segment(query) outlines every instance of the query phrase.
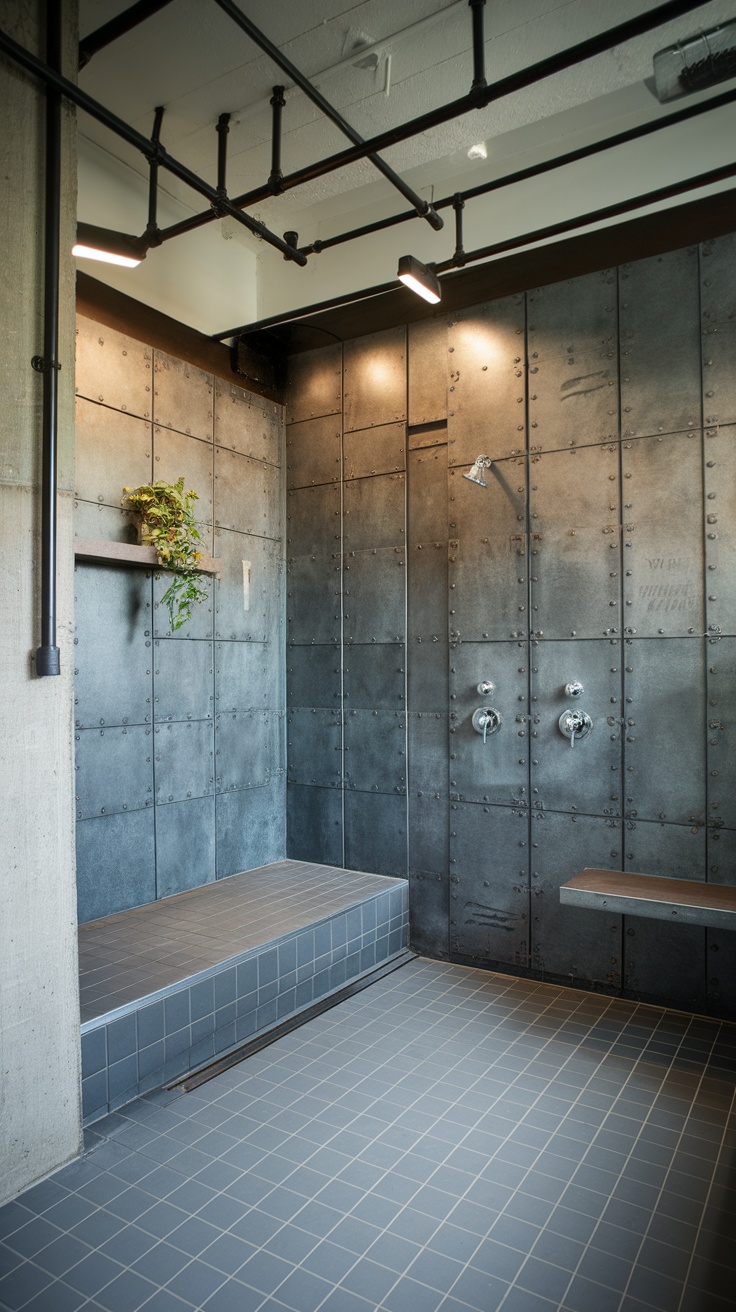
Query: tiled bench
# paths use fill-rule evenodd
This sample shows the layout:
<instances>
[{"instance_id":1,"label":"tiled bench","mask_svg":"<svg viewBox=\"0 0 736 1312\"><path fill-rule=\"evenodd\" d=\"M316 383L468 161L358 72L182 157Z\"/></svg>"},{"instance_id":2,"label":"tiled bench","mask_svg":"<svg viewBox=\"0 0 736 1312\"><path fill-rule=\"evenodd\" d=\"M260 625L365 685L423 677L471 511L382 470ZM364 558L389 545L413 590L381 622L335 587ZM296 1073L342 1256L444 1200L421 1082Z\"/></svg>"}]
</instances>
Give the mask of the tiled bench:
<instances>
[{"instance_id":1,"label":"tiled bench","mask_svg":"<svg viewBox=\"0 0 736 1312\"><path fill-rule=\"evenodd\" d=\"M408 883L402 880L297 861L282 861L79 927L83 1098L84 1124L88 1124L148 1090L178 1078L328 996L405 950L408 933Z\"/></svg>"}]
</instances>

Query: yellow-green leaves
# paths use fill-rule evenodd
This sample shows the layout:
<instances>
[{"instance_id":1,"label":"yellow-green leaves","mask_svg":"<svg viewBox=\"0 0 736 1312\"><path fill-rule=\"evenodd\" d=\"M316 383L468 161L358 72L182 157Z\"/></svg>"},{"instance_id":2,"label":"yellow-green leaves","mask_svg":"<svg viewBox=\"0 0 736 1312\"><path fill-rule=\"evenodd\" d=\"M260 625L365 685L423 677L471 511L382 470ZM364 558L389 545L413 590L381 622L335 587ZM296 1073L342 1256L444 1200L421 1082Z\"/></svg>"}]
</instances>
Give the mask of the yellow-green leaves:
<instances>
[{"instance_id":1,"label":"yellow-green leaves","mask_svg":"<svg viewBox=\"0 0 736 1312\"><path fill-rule=\"evenodd\" d=\"M124 487L121 505L133 511L139 519L141 542L155 547L159 564L164 568L174 571L172 583L161 599L169 611L171 630L176 631L190 619L192 605L203 602L209 594L196 583L197 565L203 554L195 545L202 540L193 517L192 505L199 498L193 490L184 491L184 477L172 484L159 480L149 485L142 485L135 489Z\"/></svg>"}]
</instances>

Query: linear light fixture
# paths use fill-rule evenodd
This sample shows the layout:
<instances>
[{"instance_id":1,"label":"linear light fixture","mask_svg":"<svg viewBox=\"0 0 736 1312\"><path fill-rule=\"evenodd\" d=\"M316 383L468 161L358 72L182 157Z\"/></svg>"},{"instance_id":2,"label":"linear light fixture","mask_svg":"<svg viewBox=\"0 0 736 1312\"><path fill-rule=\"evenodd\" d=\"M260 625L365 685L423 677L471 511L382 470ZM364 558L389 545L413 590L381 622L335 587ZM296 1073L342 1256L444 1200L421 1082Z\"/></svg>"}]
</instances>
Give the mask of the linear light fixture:
<instances>
[{"instance_id":1,"label":"linear light fixture","mask_svg":"<svg viewBox=\"0 0 736 1312\"><path fill-rule=\"evenodd\" d=\"M427 301L433 304L439 303L441 299L441 291L439 281L434 272L413 256L406 255L399 258L398 273L399 279L408 287Z\"/></svg>"},{"instance_id":2,"label":"linear light fixture","mask_svg":"<svg viewBox=\"0 0 736 1312\"><path fill-rule=\"evenodd\" d=\"M144 241L138 237L85 223L77 223L77 240L71 251L74 256L92 259L129 268L135 267L146 257L146 246Z\"/></svg>"}]
</instances>

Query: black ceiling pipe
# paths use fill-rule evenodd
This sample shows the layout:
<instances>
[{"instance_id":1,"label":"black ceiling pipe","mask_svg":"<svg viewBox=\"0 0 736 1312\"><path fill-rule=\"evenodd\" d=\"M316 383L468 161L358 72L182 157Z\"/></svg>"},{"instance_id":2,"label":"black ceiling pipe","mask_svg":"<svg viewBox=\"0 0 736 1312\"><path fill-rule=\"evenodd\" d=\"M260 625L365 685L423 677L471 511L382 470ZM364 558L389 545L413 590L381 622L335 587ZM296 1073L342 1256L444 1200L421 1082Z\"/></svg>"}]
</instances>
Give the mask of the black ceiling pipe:
<instances>
[{"instance_id":1,"label":"black ceiling pipe","mask_svg":"<svg viewBox=\"0 0 736 1312\"><path fill-rule=\"evenodd\" d=\"M139 1L82 39L79 45L79 69L83 68L95 53L125 34L147 18L168 5L172 0L137 0Z\"/></svg>"},{"instance_id":2,"label":"black ceiling pipe","mask_svg":"<svg viewBox=\"0 0 736 1312\"><path fill-rule=\"evenodd\" d=\"M474 74L471 92L477 93L487 86L485 74L484 7L487 0L468 0L472 13L473 56Z\"/></svg>"},{"instance_id":3,"label":"black ceiling pipe","mask_svg":"<svg viewBox=\"0 0 736 1312\"><path fill-rule=\"evenodd\" d=\"M284 86L274 86L270 102L272 109L272 153L271 170L268 181L269 190L275 195L281 191L281 180L283 175L281 165L281 151L282 111L285 106Z\"/></svg>"},{"instance_id":4,"label":"black ceiling pipe","mask_svg":"<svg viewBox=\"0 0 736 1312\"><path fill-rule=\"evenodd\" d=\"M41 527L41 643L36 652L35 667L37 676L58 676L60 672L60 651L57 645L56 596L57 542L58 399L58 353L60 201L61 175L61 105L59 93L49 87L46 92L44 283L44 326L43 357L34 356L32 364L43 376ZM46 43L48 64L58 69L61 62L61 30L60 7L57 0L46 0Z\"/></svg>"}]
</instances>

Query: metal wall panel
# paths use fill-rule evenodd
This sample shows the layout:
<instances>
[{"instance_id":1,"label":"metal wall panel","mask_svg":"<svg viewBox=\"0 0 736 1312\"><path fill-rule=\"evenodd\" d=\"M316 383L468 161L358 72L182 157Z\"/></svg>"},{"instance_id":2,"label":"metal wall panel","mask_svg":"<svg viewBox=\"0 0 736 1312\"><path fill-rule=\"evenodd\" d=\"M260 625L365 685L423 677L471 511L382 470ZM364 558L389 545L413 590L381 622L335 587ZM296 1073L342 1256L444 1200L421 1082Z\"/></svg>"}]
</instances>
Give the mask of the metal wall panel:
<instances>
[{"instance_id":1,"label":"metal wall panel","mask_svg":"<svg viewBox=\"0 0 736 1312\"><path fill-rule=\"evenodd\" d=\"M389 711L403 711L405 698L405 649L403 644L372 644L365 646L354 644L344 653L344 694L346 709L377 709Z\"/></svg>"},{"instance_id":2,"label":"metal wall panel","mask_svg":"<svg viewBox=\"0 0 736 1312\"><path fill-rule=\"evenodd\" d=\"M401 471L406 467L406 424L402 422L346 433L344 440L344 476L346 480Z\"/></svg>"},{"instance_id":3,"label":"metal wall panel","mask_svg":"<svg viewBox=\"0 0 736 1312\"><path fill-rule=\"evenodd\" d=\"M621 374L621 431L624 436L639 436L701 427L702 419L699 327L698 248L688 248L623 266L619 273L620 364Z\"/></svg>"},{"instance_id":4,"label":"metal wall panel","mask_svg":"<svg viewBox=\"0 0 736 1312\"><path fill-rule=\"evenodd\" d=\"M447 714L439 711L427 710L408 714L408 788L413 797L425 794L447 796L449 779L448 744L449 724Z\"/></svg>"},{"instance_id":5,"label":"metal wall panel","mask_svg":"<svg viewBox=\"0 0 736 1312\"><path fill-rule=\"evenodd\" d=\"M564 906L559 901L559 887L585 867L621 869L621 826L619 821L582 815L573 816L535 811L532 820L532 965L536 969L587 983L597 983L612 988L620 988L622 965L622 916Z\"/></svg>"},{"instance_id":6,"label":"metal wall panel","mask_svg":"<svg viewBox=\"0 0 736 1312\"><path fill-rule=\"evenodd\" d=\"M427 711L437 708L444 714L448 714L448 696L449 656L447 643L436 636L428 640L420 636L412 635L409 642L410 647L407 674L407 709L412 712Z\"/></svg>"},{"instance_id":7,"label":"metal wall panel","mask_svg":"<svg viewBox=\"0 0 736 1312\"><path fill-rule=\"evenodd\" d=\"M249 710L241 712L218 714L215 719L215 786L218 793L240 788L258 787L266 783L279 769L278 748L278 712Z\"/></svg>"},{"instance_id":8,"label":"metal wall panel","mask_svg":"<svg viewBox=\"0 0 736 1312\"><path fill-rule=\"evenodd\" d=\"M191 617L182 628L176 631L176 640L212 639L214 609L213 598L216 585L212 578L202 575L198 579L198 585L207 595L206 600L192 606ZM171 572L163 570L155 570L153 577L153 634L155 638L167 638L172 636L168 607L162 604L162 599L171 584L172 576ZM218 548L216 554L221 554Z\"/></svg>"},{"instance_id":9,"label":"metal wall panel","mask_svg":"<svg viewBox=\"0 0 736 1312\"><path fill-rule=\"evenodd\" d=\"M115 409L147 419L152 417L152 351L137 340L79 315L77 322L75 381L77 394Z\"/></svg>"},{"instance_id":10,"label":"metal wall panel","mask_svg":"<svg viewBox=\"0 0 736 1312\"><path fill-rule=\"evenodd\" d=\"M701 249L701 282L704 424L709 425L736 422L736 371L733 366L736 349L736 234L732 233L704 243Z\"/></svg>"},{"instance_id":11,"label":"metal wall panel","mask_svg":"<svg viewBox=\"0 0 736 1312\"><path fill-rule=\"evenodd\" d=\"M530 446L532 451L550 450L615 440L618 436L618 378L617 349L613 346L585 353L579 352L532 362L529 369L529 408Z\"/></svg>"},{"instance_id":12,"label":"metal wall panel","mask_svg":"<svg viewBox=\"0 0 736 1312\"><path fill-rule=\"evenodd\" d=\"M653 641L626 638L624 649L625 669L624 685L626 724L624 770L626 814L632 818L665 820L680 824L702 822L705 816L705 764L704 729L706 712L702 638L692 637Z\"/></svg>"},{"instance_id":13,"label":"metal wall panel","mask_svg":"<svg viewBox=\"0 0 736 1312\"><path fill-rule=\"evenodd\" d=\"M215 780L214 725L211 720L159 724L154 731L155 771L155 794L157 803L175 802L194 797L202 797L213 793Z\"/></svg>"},{"instance_id":14,"label":"metal wall panel","mask_svg":"<svg viewBox=\"0 0 736 1312\"><path fill-rule=\"evenodd\" d=\"M365 793L349 790L344 793L345 868L402 878L407 878L407 833L405 796Z\"/></svg>"},{"instance_id":15,"label":"metal wall panel","mask_svg":"<svg viewBox=\"0 0 736 1312\"><path fill-rule=\"evenodd\" d=\"M515 459L499 463L487 472L488 487L484 489L465 479L459 470L450 470L449 487L450 534L449 551L449 625L451 637L458 636L464 641L500 640L525 634L528 628L528 591L525 555L526 509L525 505L526 475L525 461Z\"/></svg>"},{"instance_id":16,"label":"metal wall panel","mask_svg":"<svg viewBox=\"0 0 736 1312\"><path fill-rule=\"evenodd\" d=\"M288 364L287 406L286 411L287 421L291 423L326 415L338 414L342 408L342 346L337 344L290 356Z\"/></svg>"},{"instance_id":17,"label":"metal wall panel","mask_svg":"<svg viewBox=\"0 0 736 1312\"><path fill-rule=\"evenodd\" d=\"M309 555L316 556L338 552L340 547L341 501L339 484L327 484L289 491L287 495L286 521L287 529L287 554L289 558Z\"/></svg>"},{"instance_id":18,"label":"metal wall panel","mask_svg":"<svg viewBox=\"0 0 736 1312\"><path fill-rule=\"evenodd\" d=\"M393 474L354 480L344 487L344 518L343 537L345 550L358 551L370 548L383 548L403 544L405 539L405 474Z\"/></svg>"},{"instance_id":19,"label":"metal wall panel","mask_svg":"<svg viewBox=\"0 0 736 1312\"><path fill-rule=\"evenodd\" d=\"M154 644L153 656L154 674L153 686L154 700L154 717L156 722L212 719L214 706L214 682L213 649L211 642L181 643L175 640L157 639Z\"/></svg>"},{"instance_id":20,"label":"metal wall panel","mask_svg":"<svg viewBox=\"0 0 736 1312\"><path fill-rule=\"evenodd\" d=\"M192 489L198 494L193 507L194 516L198 524L211 525L213 521L213 444L158 426L154 426L154 479L163 479L174 484L183 476L185 490Z\"/></svg>"},{"instance_id":21,"label":"metal wall panel","mask_svg":"<svg viewBox=\"0 0 736 1312\"><path fill-rule=\"evenodd\" d=\"M346 643L395 643L404 641L405 617L405 553L401 547L352 552L345 556L344 573L344 634Z\"/></svg>"},{"instance_id":22,"label":"metal wall panel","mask_svg":"<svg viewBox=\"0 0 736 1312\"><path fill-rule=\"evenodd\" d=\"M703 541L702 446L699 432L641 439L623 443L622 458L624 501L624 603L623 622L625 632L646 636L662 635L675 636L702 631L704 623L703 598Z\"/></svg>"},{"instance_id":23,"label":"metal wall panel","mask_svg":"<svg viewBox=\"0 0 736 1312\"><path fill-rule=\"evenodd\" d=\"M342 792L338 790L287 784L287 841L286 852L289 859L311 861L336 866L343 866L342 809Z\"/></svg>"},{"instance_id":24,"label":"metal wall panel","mask_svg":"<svg viewBox=\"0 0 736 1312\"><path fill-rule=\"evenodd\" d=\"M507 806L528 805L528 783L530 732L527 697L528 684L526 643L462 643L450 648L450 791L454 800L466 802L492 802ZM482 733L476 732L471 723L474 711L489 705L501 713L501 727L484 742ZM484 680L494 683L494 691L485 695L478 692L477 685Z\"/></svg>"},{"instance_id":25,"label":"metal wall panel","mask_svg":"<svg viewBox=\"0 0 736 1312\"><path fill-rule=\"evenodd\" d=\"M288 782L323 787L340 788L342 779L342 721L339 709L311 708L292 708L287 713Z\"/></svg>"},{"instance_id":26,"label":"metal wall panel","mask_svg":"<svg viewBox=\"0 0 736 1312\"><path fill-rule=\"evenodd\" d=\"M215 877L215 799L214 795L158 806L155 810L156 857L156 898L163 898L214 881Z\"/></svg>"},{"instance_id":27,"label":"metal wall panel","mask_svg":"<svg viewBox=\"0 0 736 1312\"><path fill-rule=\"evenodd\" d=\"M452 465L471 464L481 452L497 459L524 452L525 446L525 317L524 296L518 295L465 310L448 323L449 390L448 401L448 438L449 458Z\"/></svg>"},{"instance_id":28,"label":"metal wall panel","mask_svg":"<svg viewBox=\"0 0 736 1312\"><path fill-rule=\"evenodd\" d=\"M709 1007L736 1018L736 937L731 930L710 928L706 932L706 976L707 998ZM707 834L707 882L716 884L733 885L736 866L736 830L710 828Z\"/></svg>"},{"instance_id":29,"label":"metal wall panel","mask_svg":"<svg viewBox=\"0 0 736 1312\"><path fill-rule=\"evenodd\" d=\"M364 792L401 793L406 792L406 718L404 712L349 708L345 710L344 727L344 770L346 787Z\"/></svg>"},{"instance_id":30,"label":"metal wall panel","mask_svg":"<svg viewBox=\"0 0 736 1312\"><path fill-rule=\"evenodd\" d=\"M447 413L448 389L447 319L443 317L414 323L408 326L408 425L420 425L445 419Z\"/></svg>"},{"instance_id":31,"label":"metal wall panel","mask_svg":"<svg viewBox=\"0 0 736 1312\"><path fill-rule=\"evenodd\" d=\"M78 498L120 508L124 485L133 488L152 480L152 435L150 422L106 407L78 397L76 403L76 433L75 494Z\"/></svg>"},{"instance_id":32,"label":"metal wall panel","mask_svg":"<svg viewBox=\"0 0 736 1312\"><path fill-rule=\"evenodd\" d=\"M215 523L219 527L276 539L282 535L281 495L280 472L275 466L243 456L235 452L215 447L214 500Z\"/></svg>"},{"instance_id":33,"label":"metal wall panel","mask_svg":"<svg viewBox=\"0 0 736 1312\"><path fill-rule=\"evenodd\" d=\"M444 898L444 924L442 935L444 942L444 951L447 952L449 900L449 844L450 812L449 803L446 796L437 797L434 793L421 793L410 796L408 802L409 824L409 870L432 876L432 883L437 882L438 875ZM415 921L423 921L425 917L425 907L417 905ZM432 889L429 896L436 895L438 890Z\"/></svg>"},{"instance_id":34,"label":"metal wall panel","mask_svg":"<svg viewBox=\"0 0 736 1312\"><path fill-rule=\"evenodd\" d=\"M214 440L219 446L231 449L249 457L267 462L272 465L280 465L284 424L284 407L246 391L241 387L215 379L215 392Z\"/></svg>"},{"instance_id":35,"label":"metal wall panel","mask_svg":"<svg viewBox=\"0 0 736 1312\"><path fill-rule=\"evenodd\" d=\"M706 612L708 633L720 634L736 634L736 533L734 529L734 509L736 505L736 427L707 428L704 436L706 512L705 551L706 559Z\"/></svg>"},{"instance_id":36,"label":"metal wall panel","mask_svg":"<svg viewBox=\"0 0 736 1312\"><path fill-rule=\"evenodd\" d=\"M290 643L287 652L287 706L292 707L325 708L334 709L339 707L341 692L341 655L339 645L299 646Z\"/></svg>"},{"instance_id":37,"label":"metal wall panel","mask_svg":"<svg viewBox=\"0 0 736 1312\"><path fill-rule=\"evenodd\" d=\"M92 503L81 500L74 503L74 533L79 537L138 544L138 530L133 514L105 505Z\"/></svg>"},{"instance_id":38,"label":"metal wall panel","mask_svg":"<svg viewBox=\"0 0 736 1312\"><path fill-rule=\"evenodd\" d=\"M344 431L348 432L406 420L406 328L401 326L345 342L344 348Z\"/></svg>"},{"instance_id":39,"label":"metal wall panel","mask_svg":"<svg viewBox=\"0 0 736 1312\"><path fill-rule=\"evenodd\" d=\"M528 816L526 812L506 807L480 806L455 802L450 807L450 952L484 963L499 963L524 967L528 965L529 929Z\"/></svg>"},{"instance_id":40,"label":"metal wall panel","mask_svg":"<svg viewBox=\"0 0 736 1312\"><path fill-rule=\"evenodd\" d=\"M702 1011L705 1005L705 930L698 926L663 923L642 917L624 916L624 986L627 992L648 1001L657 1001L684 1008ZM633 872L687 880L705 880L706 841L704 828L628 821L624 828L625 869Z\"/></svg>"},{"instance_id":41,"label":"metal wall panel","mask_svg":"<svg viewBox=\"0 0 736 1312\"><path fill-rule=\"evenodd\" d=\"M151 727L124 726L101 729L80 729L75 734L75 798L77 820L83 820L92 817L142 809L153 804L153 759Z\"/></svg>"},{"instance_id":42,"label":"metal wall panel","mask_svg":"<svg viewBox=\"0 0 736 1312\"><path fill-rule=\"evenodd\" d=\"M212 443L213 438L214 380L212 375L185 361L156 350L154 354L154 394L153 415L155 423L162 427L178 430Z\"/></svg>"},{"instance_id":43,"label":"metal wall panel","mask_svg":"<svg viewBox=\"0 0 736 1312\"><path fill-rule=\"evenodd\" d=\"M289 425L286 430L287 487L290 489L331 482L339 482L341 475L341 451L342 429L340 417L327 416Z\"/></svg>"},{"instance_id":44,"label":"metal wall panel","mask_svg":"<svg viewBox=\"0 0 736 1312\"><path fill-rule=\"evenodd\" d=\"M538 455L532 459L530 497L531 519L531 629L544 638L589 638L618 634L620 622L618 455L616 446L606 445Z\"/></svg>"},{"instance_id":45,"label":"metal wall panel","mask_svg":"<svg viewBox=\"0 0 736 1312\"><path fill-rule=\"evenodd\" d=\"M287 637L290 644L325 644L334 645L340 642L341 628L341 600L342 582L340 556L318 557L307 556L291 559L287 567Z\"/></svg>"},{"instance_id":46,"label":"metal wall panel","mask_svg":"<svg viewBox=\"0 0 736 1312\"><path fill-rule=\"evenodd\" d=\"M572 641L535 644L532 650L532 804L535 809L587 813L616 816L622 813L621 778L621 667L619 640L600 639L593 641ZM576 741L563 735L559 726L560 717L569 708L591 716L593 726L588 735ZM576 681L582 683L585 691L575 700L566 695L565 685Z\"/></svg>"},{"instance_id":47,"label":"metal wall panel","mask_svg":"<svg viewBox=\"0 0 736 1312\"><path fill-rule=\"evenodd\" d=\"M437 959L446 959L449 955L449 896L447 874L427 872L409 867L409 897L410 913L409 944L412 950L422 955Z\"/></svg>"},{"instance_id":48,"label":"metal wall panel","mask_svg":"<svg viewBox=\"0 0 736 1312\"><path fill-rule=\"evenodd\" d=\"M79 563L75 569L75 724L80 727L150 723L152 714L152 663L151 636L152 618L151 579L150 574L131 570L99 567Z\"/></svg>"},{"instance_id":49,"label":"metal wall panel","mask_svg":"<svg viewBox=\"0 0 736 1312\"><path fill-rule=\"evenodd\" d=\"M154 814L153 809L116 814L76 822L76 880L79 923L84 923L153 901L156 897ZM121 859L121 854L134 854L134 859Z\"/></svg>"},{"instance_id":50,"label":"metal wall panel","mask_svg":"<svg viewBox=\"0 0 736 1312\"><path fill-rule=\"evenodd\" d=\"M736 638L724 638L708 644L707 651L707 811L708 821L725 825L730 829L736 829Z\"/></svg>"},{"instance_id":51,"label":"metal wall panel","mask_svg":"<svg viewBox=\"0 0 736 1312\"><path fill-rule=\"evenodd\" d=\"M251 537L218 529L215 533L215 553L221 562L221 572L215 590L215 637L221 639L245 639L259 642L276 640L280 631L283 597L283 566L280 543L257 537Z\"/></svg>"},{"instance_id":52,"label":"metal wall panel","mask_svg":"<svg viewBox=\"0 0 736 1312\"><path fill-rule=\"evenodd\" d=\"M610 268L532 290L527 293L529 362L574 354L583 354L602 349L615 349L617 342L617 281L615 269Z\"/></svg>"},{"instance_id":53,"label":"metal wall panel","mask_svg":"<svg viewBox=\"0 0 736 1312\"><path fill-rule=\"evenodd\" d=\"M262 786L218 795L215 800L216 816L216 873L218 879L245 870L254 869L282 859L285 854L285 802L283 781L277 778Z\"/></svg>"},{"instance_id":54,"label":"metal wall panel","mask_svg":"<svg viewBox=\"0 0 736 1312\"><path fill-rule=\"evenodd\" d=\"M215 705L218 713L256 709L266 709L277 710L283 702L283 683L280 665L278 645L272 642L261 643L251 642L217 642L214 649L215 667Z\"/></svg>"},{"instance_id":55,"label":"metal wall panel","mask_svg":"<svg viewBox=\"0 0 736 1312\"><path fill-rule=\"evenodd\" d=\"M441 447L411 451L408 455L407 470L407 535L411 545L446 540L448 535L447 447Z\"/></svg>"}]
</instances>

